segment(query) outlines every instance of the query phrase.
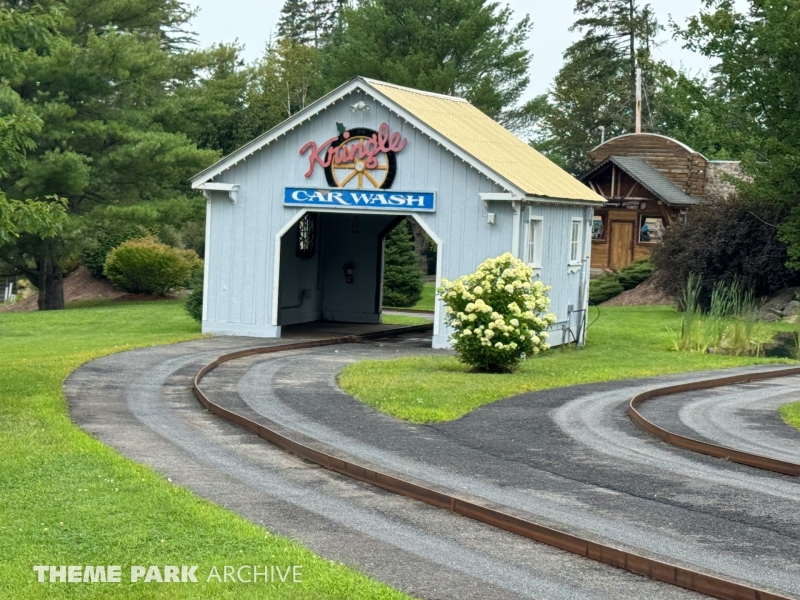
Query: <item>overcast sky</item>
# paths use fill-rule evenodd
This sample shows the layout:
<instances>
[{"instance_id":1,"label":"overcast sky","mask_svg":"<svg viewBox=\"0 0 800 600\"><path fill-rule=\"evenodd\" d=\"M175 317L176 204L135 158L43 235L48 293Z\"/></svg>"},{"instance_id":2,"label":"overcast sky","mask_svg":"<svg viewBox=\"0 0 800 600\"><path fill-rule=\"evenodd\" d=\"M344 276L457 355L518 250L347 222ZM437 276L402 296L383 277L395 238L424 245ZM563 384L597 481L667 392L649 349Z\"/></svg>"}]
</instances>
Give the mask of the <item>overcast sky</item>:
<instances>
[{"instance_id":1,"label":"overcast sky","mask_svg":"<svg viewBox=\"0 0 800 600\"><path fill-rule=\"evenodd\" d=\"M193 24L193 29L198 33L200 42L203 46L218 42L231 42L237 39L245 46L245 58L252 60L259 57L271 32L275 31L279 13L284 0L189 0L199 8L199 13ZM525 96L529 98L546 91L562 62L562 53L575 37L568 30L574 19L572 9L574 2L567 0L507 0L516 16L520 17L526 13L530 14L534 23L534 29L527 46L533 54L530 85ZM707 69L709 65L705 58L682 49L681 44L670 39L669 35L662 35L664 44L657 51L657 55L671 63L676 68L682 65L694 72ZM667 25L670 17L682 24L687 17L699 11L701 0L649 0L663 25ZM737 4L742 5L745 0L738 0Z\"/></svg>"}]
</instances>

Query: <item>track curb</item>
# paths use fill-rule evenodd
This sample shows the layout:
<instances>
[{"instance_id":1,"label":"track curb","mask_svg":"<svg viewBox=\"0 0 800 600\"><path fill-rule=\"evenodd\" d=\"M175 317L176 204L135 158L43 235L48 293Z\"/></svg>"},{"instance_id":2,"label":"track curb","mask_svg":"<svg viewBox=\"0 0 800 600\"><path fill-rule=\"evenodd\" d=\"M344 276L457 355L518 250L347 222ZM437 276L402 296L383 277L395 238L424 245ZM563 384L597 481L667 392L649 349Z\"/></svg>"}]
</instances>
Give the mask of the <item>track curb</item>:
<instances>
[{"instance_id":1,"label":"track curb","mask_svg":"<svg viewBox=\"0 0 800 600\"><path fill-rule=\"evenodd\" d=\"M761 469L792 476L800 476L800 464L793 463L742 451L680 435L665 429L648 420L635 407L650 399L674 394L754 381L796 375L800 374L800 367L788 367L768 371L730 376L657 388L637 394L630 401L628 411L631 420L646 432L667 443L677 447Z\"/></svg>"},{"instance_id":2,"label":"track curb","mask_svg":"<svg viewBox=\"0 0 800 600\"><path fill-rule=\"evenodd\" d=\"M283 345L252 348L221 355L198 372L193 381L193 393L203 407L212 413L295 455L332 471L375 486L528 538L635 574L724 600L790 600L788 597L629 552L528 520L360 465L320 451L212 402L199 386L203 377L223 363L249 356L359 342L430 330L432 323L388 330L367 334L291 343Z\"/></svg>"}]
</instances>

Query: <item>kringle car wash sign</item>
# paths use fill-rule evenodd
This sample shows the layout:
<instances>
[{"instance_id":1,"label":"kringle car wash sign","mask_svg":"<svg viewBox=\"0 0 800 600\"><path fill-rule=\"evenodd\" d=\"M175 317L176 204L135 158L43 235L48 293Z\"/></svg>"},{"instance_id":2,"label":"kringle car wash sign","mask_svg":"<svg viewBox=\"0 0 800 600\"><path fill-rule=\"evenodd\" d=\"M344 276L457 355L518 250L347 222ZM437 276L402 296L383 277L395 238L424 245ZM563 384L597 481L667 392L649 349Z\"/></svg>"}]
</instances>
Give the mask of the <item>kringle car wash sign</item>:
<instances>
[{"instance_id":1,"label":"kringle car wash sign","mask_svg":"<svg viewBox=\"0 0 800 600\"><path fill-rule=\"evenodd\" d=\"M377 131L366 128L355 128L347 131L342 124L336 123L340 134L319 145L313 141L307 143L299 150L301 155L308 155L309 167L305 174L306 179L311 177L318 165L324 169L326 180L331 189L315 189L295 187L286 187L284 197L284 205L355 209L392 210L423 212L435 212L435 193L429 192L385 191L390 189L397 172L397 154L405 148L407 141L399 132L391 132L387 123L383 123Z\"/></svg>"}]
</instances>

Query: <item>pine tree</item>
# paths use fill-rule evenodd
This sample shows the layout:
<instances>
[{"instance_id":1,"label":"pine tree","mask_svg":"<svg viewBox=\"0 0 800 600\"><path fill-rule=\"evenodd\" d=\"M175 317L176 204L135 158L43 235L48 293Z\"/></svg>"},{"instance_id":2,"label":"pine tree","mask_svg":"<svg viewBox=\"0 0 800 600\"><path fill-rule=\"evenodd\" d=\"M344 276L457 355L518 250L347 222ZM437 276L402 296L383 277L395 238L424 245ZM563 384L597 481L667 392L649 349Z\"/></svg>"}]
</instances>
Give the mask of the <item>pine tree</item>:
<instances>
[{"instance_id":1,"label":"pine tree","mask_svg":"<svg viewBox=\"0 0 800 600\"><path fill-rule=\"evenodd\" d=\"M281 10L278 25L278 33L280 37L288 39L295 43L301 44L306 43L310 40L309 29L309 21L311 18L311 4L315 0L285 0L284 4Z\"/></svg>"},{"instance_id":2,"label":"pine tree","mask_svg":"<svg viewBox=\"0 0 800 600\"><path fill-rule=\"evenodd\" d=\"M422 290L422 273L419 268L412 235L408 222L404 220L387 235L385 242L383 302L384 306L395 307L405 307L412 306L420 299Z\"/></svg>"},{"instance_id":3,"label":"pine tree","mask_svg":"<svg viewBox=\"0 0 800 600\"><path fill-rule=\"evenodd\" d=\"M519 100L528 85L531 54L524 47L533 25L527 14L517 19L510 8L492 0L371 0L357 3L355 8L342 8L342 27L347 35L333 35L325 48L325 75L331 88L359 75L424 90L463 97L491 117L503 121ZM337 0L322 0L330 7Z\"/></svg>"},{"instance_id":4,"label":"pine tree","mask_svg":"<svg viewBox=\"0 0 800 600\"><path fill-rule=\"evenodd\" d=\"M579 17L570 30L582 31L583 37L568 47L564 54L564 63L548 93L536 101L539 113L539 133L533 144L574 173L581 173L587 166L587 152L599 142L599 127L604 126L607 138L634 130L634 108L636 67L645 67L645 84L658 70L651 57L655 37L662 28L657 21L650 5L638 6L634 0L577 0L575 11Z\"/></svg>"}]
</instances>

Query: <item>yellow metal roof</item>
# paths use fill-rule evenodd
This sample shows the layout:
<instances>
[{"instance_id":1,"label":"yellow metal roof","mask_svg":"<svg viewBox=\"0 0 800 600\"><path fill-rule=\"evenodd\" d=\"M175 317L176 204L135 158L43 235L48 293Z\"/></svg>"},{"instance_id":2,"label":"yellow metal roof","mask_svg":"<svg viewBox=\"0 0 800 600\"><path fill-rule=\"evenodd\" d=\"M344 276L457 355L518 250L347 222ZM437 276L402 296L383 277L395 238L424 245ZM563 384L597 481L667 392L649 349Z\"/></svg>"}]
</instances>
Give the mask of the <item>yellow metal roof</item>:
<instances>
[{"instance_id":1,"label":"yellow metal roof","mask_svg":"<svg viewBox=\"0 0 800 600\"><path fill-rule=\"evenodd\" d=\"M603 198L540 153L463 99L424 92L378 81L365 79L368 84L505 179L529 195L551 198L597 202L606 202Z\"/></svg>"}]
</instances>

